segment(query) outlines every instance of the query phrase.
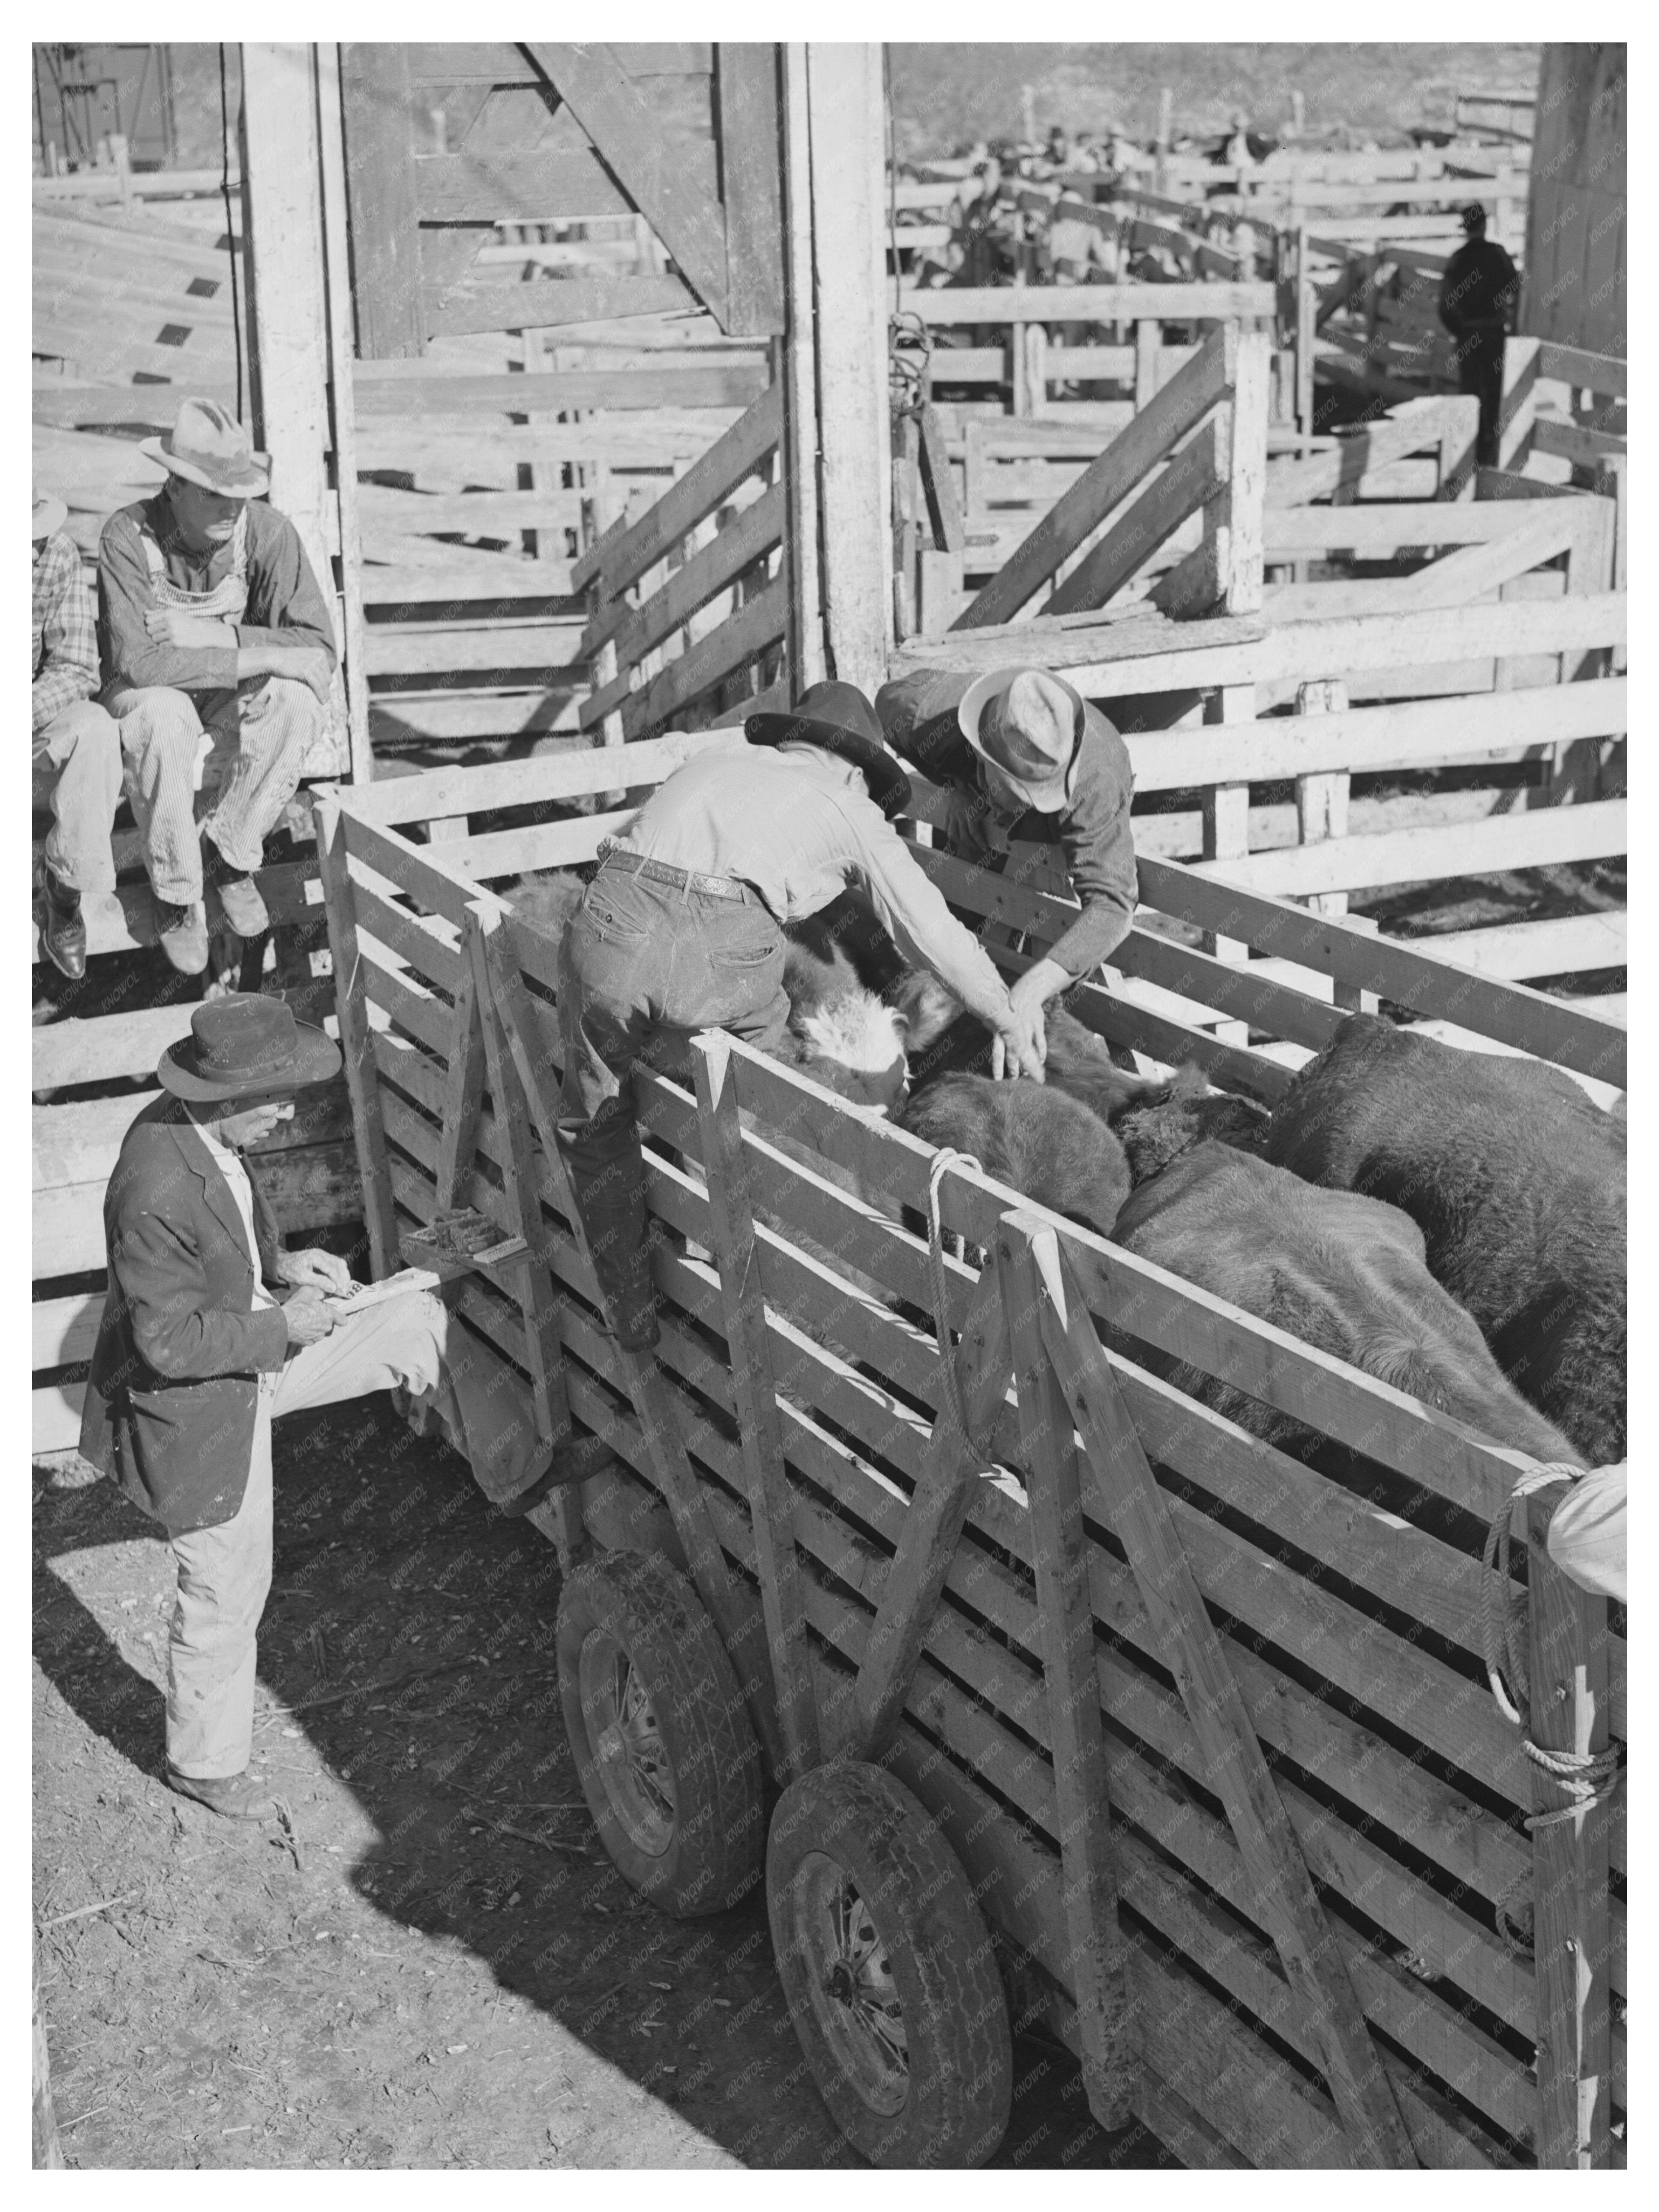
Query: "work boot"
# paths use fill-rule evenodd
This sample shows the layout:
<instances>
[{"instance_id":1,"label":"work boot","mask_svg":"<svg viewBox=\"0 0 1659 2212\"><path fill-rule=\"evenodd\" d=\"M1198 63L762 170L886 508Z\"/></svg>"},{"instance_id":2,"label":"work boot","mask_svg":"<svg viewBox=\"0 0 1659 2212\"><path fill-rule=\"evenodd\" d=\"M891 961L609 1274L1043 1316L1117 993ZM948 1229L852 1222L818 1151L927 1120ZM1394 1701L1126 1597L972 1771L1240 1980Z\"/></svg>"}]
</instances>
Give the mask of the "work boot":
<instances>
[{"instance_id":1,"label":"work boot","mask_svg":"<svg viewBox=\"0 0 1659 2212\"><path fill-rule=\"evenodd\" d=\"M43 890L37 914L41 948L65 978L79 981L85 975L87 939L79 890L64 884L49 868L45 868Z\"/></svg>"},{"instance_id":2,"label":"work boot","mask_svg":"<svg viewBox=\"0 0 1659 2212\"><path fill-rule=\"evenodd\" d=\"M216 891L228 922L240 938L252 939L263 935L270 927L269 913L250 872L233 867L210 838L204 835L202 840L204 884L210 891Z\"/></svg>"},{"instance_id":3,"label":"work boot","mask_svg":"<svg viewBox=\"0 0 1659 2212\"><path fill-rule=\"evenodd\" d=\"M198 1802L222 1816L234 1820L258 1820L273 1818L276 1810L273 1797L247 1769L228 1778L192 1778L179 1773L168 1766L164 1776L167 1787Z\"/></svg>"},{"instance_id":4,"label":"work boot","mask_svg":"<svg viewBox=\"0 0 1659 2212\"><path fill-rule=\"evenodd\" d=\"M152 895L158 940L173 969L185 975L199 975L207 968L209 939L200 908L167 902Z\"/></svg>"}]
</instances>

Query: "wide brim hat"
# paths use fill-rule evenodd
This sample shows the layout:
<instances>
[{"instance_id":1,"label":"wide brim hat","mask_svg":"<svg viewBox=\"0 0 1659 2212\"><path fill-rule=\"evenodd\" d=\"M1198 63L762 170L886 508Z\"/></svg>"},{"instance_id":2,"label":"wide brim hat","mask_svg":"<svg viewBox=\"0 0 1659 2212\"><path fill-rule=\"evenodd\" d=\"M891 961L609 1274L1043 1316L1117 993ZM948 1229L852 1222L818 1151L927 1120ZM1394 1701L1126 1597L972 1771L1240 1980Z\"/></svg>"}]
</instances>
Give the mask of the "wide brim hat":
<instances>
[{"instance_id":1,"label":"wide brim hat","mask_svg":"<svg viewBox=\"0 0 1659 2212\"><path fill-rule=\"evenodd\" d=\"M1017 666L992 671L969 685L957 706L957 726L971 750L1018 787L1028 807L1046 813L1063 813L1073 800L1081 761L1082 698L1072 686L1050 671ZM1030 677L1064 694L1072 709L1072 736L1066 758L1056 761L1047 773L1020 769L1001 754L989 750L982 729L987 708L1000 708L1019 678Z\"/></svg>"},{"instance_id":2,"label":"wide brim hat","mask_svg":"<svg viewBox=\"0 0 1659 2212\"><path fill-rule=\"evenodd\" d=\"M164 1049L157 1066L158 1081L171 1094L187 1100L223 1102L240 1097L293 1091L329 1079L341 1069L341 1048L319 1029L297 1023L289 1005L277 997L234 993L198 1006L192 1011L191 1036Z\"/></svg>"},{"instance_id":3,"label":"wide brim hat","mask_svg":"<svg viewBox=\"0 0 1659 2212\"><path fill-rule=\"evenodd\" d=\"M253 448L247 431L238 420L217 403L187 398L180 404L173 429L140 442L139 451L175 476L227 496L249 500L269 492L270 456Z\"/></svg>"},{"instance_id":4,"label":"wide brim hat","mask_svg":"<svg viewBox=\"0 0 1659 2212\"><path fill-rule=\"evenodd\" d=\"M48 538L64 528L68 518L67 506L60 498L32 487L32 538L37 541Z\"/></svg>"},{"instance_id":5,"label":"wide brim hat","mask_svg":"<svg viewBox=\"0 0 1659 2212\"><path fill-rule=\"evenodd\" d=\"M912 796L909 779L886 748L874 708L859 689L848 684L828 681L810 687L787 712L768 711L748 716L744 726L748 743L775 747L790 742L812 744L854 761L860 769L871 798L890 820L908 809Z\"/></svg>"}]
</instances>

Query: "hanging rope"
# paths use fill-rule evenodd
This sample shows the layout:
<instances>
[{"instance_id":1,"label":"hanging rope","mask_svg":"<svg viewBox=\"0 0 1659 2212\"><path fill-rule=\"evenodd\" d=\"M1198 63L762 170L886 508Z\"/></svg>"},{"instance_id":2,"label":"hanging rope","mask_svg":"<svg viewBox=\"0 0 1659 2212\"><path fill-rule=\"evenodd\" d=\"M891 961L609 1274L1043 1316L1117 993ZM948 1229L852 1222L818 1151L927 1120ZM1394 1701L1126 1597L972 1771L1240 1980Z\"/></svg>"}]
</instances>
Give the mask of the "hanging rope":
<instances>
[{"instance_id":1,"label":"hanging rope","mask_svg":"<svg viewBox=\"0 0 1659 2212\"><path fill-rule=\"evenodd\" d=\"M1510 1575L1511 1524L1514 1507L1522 1499L1558 1482L1577 1480L1584 1470L1561 1462L1539 1466L1520 1479L1490 1525L1484 1550L1480 1627L1483 1655L1495 1704L1506 1720L1527 1732L1530 1726L1530 1685L1526 1651L1527 1610L1524 1602L1513 1601ZM1554 1809L1527 1815L1524 1825L1529 1834L1561 1823L1609 1799L1624 1778L1617 1746L1591 1754L1549 1750L1535 1743L1523 1734L1524 1755L1559 1786L1567 1801ZM1497 1928L1514 1954L1530 1960L1534 1948L1525 1926L1514 1917L1514 1907L1527 1898L1532 1887L1532 1869L1527 1869L1507 1885L1494 1904Z\"/></svg>"},{"instance_id":2,"label":"hanging rope","mask_svg":"<svg viewBox=\"0 0 1659 2212\"><path fill-rule=\"evenodd\" d=\"M927 1194L930 1278L933 1298L936 1334L943 1376L945 1400L951 1418L965 1442L971 1446L973 1441L962 1392L948 1322L947 1285L939 1206L939 1183L945 1172L970 1170L982 1175L981 1164L974 1157L946 1146L937 1152L930 1166Z\"/></svg>"}]
</instances>

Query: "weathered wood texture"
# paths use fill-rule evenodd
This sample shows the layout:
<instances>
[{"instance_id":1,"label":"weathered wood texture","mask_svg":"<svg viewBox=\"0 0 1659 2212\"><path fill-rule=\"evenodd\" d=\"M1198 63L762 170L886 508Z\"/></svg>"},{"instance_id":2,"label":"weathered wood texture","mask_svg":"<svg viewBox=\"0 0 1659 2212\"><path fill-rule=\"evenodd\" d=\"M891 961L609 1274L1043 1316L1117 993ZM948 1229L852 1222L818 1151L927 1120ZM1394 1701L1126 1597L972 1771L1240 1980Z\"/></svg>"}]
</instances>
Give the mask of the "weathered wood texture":
<instances>
[{"instance_id":1,"label":"weathered wood texture","mask_svg":"<svg viewBox=\"0 0 1659 2212\"><path fill-rule=\"evenodd\" d=\"M890 1759L944 1822L987 1911L1050 1978L1050 2020L1080 2053L1095 2049L1067 1902L1067 1800L1052 1760L1059 1654L1085 1654L1096 1680L1141 2118L1170 2128L1195 2161L1347 2166L1356 2154L1320 2078L1334 2061L1276 1960L1273 1915L1229 1826L1207 1809L1213 1769L1180 1695L1168 1688L1162 1633L1092 1502L1081 1504L1083 1634L1062 1647L1029 1483L1038 1480L1017 1396L987 1392L979 1476L954 1544L921 1546L936 1602L887 1601L943 1419L934 1344L855 1287L850 1270L929 1314L935 1297L926 1248L903 1218L927 1206L928 1148L734 1042L724 1043L750 1225L716 1223L706 1117L684 1086L647 1079L640 1091L661 1313L660 1407L642 1416L628 1365L599 1324L595 1282L569 1218L562 1175L538 1127L530 1150L573 1419L661 1487L660 1424L671 1421L732 1587L754 1594L793 1544L804 1621L817 1710L829 1741L847 1740L855 1682L884 1619L921 1621ZM1534 1795L1517 1736L1493 1711L1479 1656L1479 1540L1451 1537L1431 1498L1489 1518L1515 1480L1510 1459L1448 1419L1057 1218L1042 1217L1096 1304L1158 1352L1188 1360L1370 1455L1389 1485L1388 1509L1249 1438L1117 1352L1100 1351L1261 1748L1414 2158L1426 2166L1508 2166L1551 2154L1527 2060L1547 1996L1542 1974L1495 1933L1492 1907L1524 1893L1533 1856L1518 1825ZM484 769L376 787L343 807L372 1061L398 1217L412 1224L434 1211L459 971L453 945L475 888L392 823L467 811L460 778ZM1255 939L1339 981L1386 950L1388 995L1435 1003L1442 968L1334 921L1251 898L1212 912L1219 889L1174 867L1144 877L1142 894L1172 917ZM548 1084L558 1069L556 945L507 914L502 926L526 981L525 1047ZM1018 1195L969 1171L945 1177L939 1199L944 1231L990 1251ZM514 1149L486 1081L469 1201L508 1226L499 1174ZM516 1312L480 1283L460 1300L471 1322L521 1368L529 1351ZM1277 1036L1310 1032L1334 1010L1298 990L1264 982ZM976 1328L974 1267L947 1261L945 1328ZM1246 988L1245 973L1176 948L1189 992ZM1498 1033L1533 1020L1531 995L1493 985L1480 1018ZM1624 1904L1607 1903L1607 1983L1622 1993ZM1610 1638L1608 1725L1623 1730L1623 1644ZM1087 1012L1121 1036L1141 1018L1114 996ZM1623 2030L1609 2038L1610 2108L1625 2110ZM730 1283L701 1256L726 1240L748 1255ZM765 1347L743 1385L714 1343ZM772 1420L751 1437L745 1391L770 1388ZM1626 1856L1616 1805L1609 1856L1621 1877ZM753 1522L757 1453L769 1529ZM859 1198L803 1158L855 1176ZM1283 1077L1253 1050L1224 1056Z\"/></svg>"}]
</instances>

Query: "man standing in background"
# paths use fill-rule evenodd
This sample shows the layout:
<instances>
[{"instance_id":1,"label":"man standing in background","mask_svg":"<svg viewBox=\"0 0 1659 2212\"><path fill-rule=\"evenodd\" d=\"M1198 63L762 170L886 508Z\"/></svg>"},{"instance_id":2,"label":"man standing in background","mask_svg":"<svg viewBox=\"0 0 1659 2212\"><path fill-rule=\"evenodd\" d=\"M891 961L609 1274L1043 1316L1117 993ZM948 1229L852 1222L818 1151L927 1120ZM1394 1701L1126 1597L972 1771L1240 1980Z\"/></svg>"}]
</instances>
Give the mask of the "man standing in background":
<instances>
[{"instance_id":1,"label":"man standing in background","mask_svg":"<svg viewBox=\"0 0 1659 2212\"><path fill-rule=\"evenodd\" d=\"M1486 217L1482 205L1473 203L1461 219L1468 240L1446 264L1439 301L1440 320L1455 341L1460 391L1477 397L1480 404L1476 464L1485 467L1497 467L1505 338L1518 294L1519 275L1505 249L1486 237Z\"/></svg>"}]
</instances>

